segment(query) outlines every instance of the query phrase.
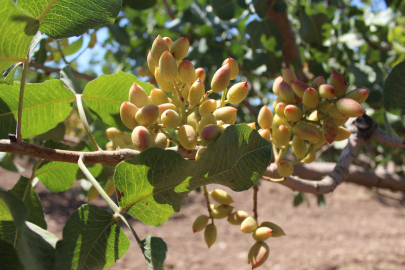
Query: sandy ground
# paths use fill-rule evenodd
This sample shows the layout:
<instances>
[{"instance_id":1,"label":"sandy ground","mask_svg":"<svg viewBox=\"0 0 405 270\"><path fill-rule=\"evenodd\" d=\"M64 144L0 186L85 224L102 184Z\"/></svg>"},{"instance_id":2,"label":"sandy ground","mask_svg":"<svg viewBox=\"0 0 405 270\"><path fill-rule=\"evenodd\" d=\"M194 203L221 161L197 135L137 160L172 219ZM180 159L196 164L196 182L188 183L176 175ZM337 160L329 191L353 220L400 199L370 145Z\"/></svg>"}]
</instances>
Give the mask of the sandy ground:
<instances>
[{"instance_id":1,"label":"sandy ground","mask_svg":"<svg viewBox=\"0 0 405 270\"><path fill-rule=\"evenodd\" d=\"M283 227L288 236L266 240L272 251L267 262L259 268L281 270L288 269L347 270L352 269L395 270L405 269L405 206L398 201L379 196L363 187L344 183L332 194L326 195L326 208L319 208L316 204L316 198L312 195L307 196L310 206L305 203L298 207L293 207L293 196L290 190L280 185L266 182L261 185L259 193L259 221L271 221ZM217 220L218 237L216 243L208 250L203 238L203 232L192 234L191 224L198 215L206 213L204 196L193 191L186 199L180 212L175 214L160 227L147 226L138 221L130 220L136 231L141 238L151 235L163 238L168 247L164 269L189 270L207 270L252 269L247 263L247 254L254 241L251 235L243 234L237 226L231 225L224 220ZM70 214L87 201L80 196L77 182L72 189L61 193L51 193L40 183L36 189L42 200L49 231L61 239L63 226ZM147 269L140 250L128 229L123 228L132 243L126 254L109 269ZM240 193L235 193L225 188L235 199L235 208L252 212L252 190ZM0 170L1 188L11 188L20 175ZM99 207L107 208L101 198L94 201ZM29 176L31 171L28 167L25 176ZM210 190L220 186L209 186Z\"/></svg>"}]
</instances>

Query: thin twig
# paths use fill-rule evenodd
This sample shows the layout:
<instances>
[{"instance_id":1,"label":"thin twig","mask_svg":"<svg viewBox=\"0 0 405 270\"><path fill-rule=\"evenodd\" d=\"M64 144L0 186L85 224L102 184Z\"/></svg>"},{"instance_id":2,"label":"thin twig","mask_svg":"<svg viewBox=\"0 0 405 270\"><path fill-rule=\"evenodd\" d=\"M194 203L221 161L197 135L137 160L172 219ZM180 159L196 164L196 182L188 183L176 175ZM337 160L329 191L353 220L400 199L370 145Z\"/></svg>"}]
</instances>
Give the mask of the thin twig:
<instances>
[{"instance_id":1,"label":"thin twig","mask_svg":"<svg viewBox=\"0 0 405 270\"><path fill-rule=\"evenodd\" d=\"M32 62L29 63L29 67L33 67L33 68L45 71L47 73L60 73L61 69L57 68L54 68L43 65L32 61ZM86 80L87 81L91 81L95 79L96 78L73 70L72 71L73 75L77 78Z\"/></svg>"},{"instance_id":2,"label":"thin twig","mask_svg":"<svg viewBox=\"0 0 405 270\"><path fill-rule=\"evenodd\" d=\"M210 206L210 203L208 191L206 185L203 186L204 194L204 195L206 199L207 209L209 213L209 217L211 218L213 226L214 224L214 219L212 215L212 210Z\"/></svg>"},{"instance_id":3,"label":"thin twig","mask_svg":"<svg viewBox=\"0 0 405 270\"><path fill-rule=\"evenodd\" d=\"M76 100L77 106L81 121L88 136L96 150L97 151L102 151L102 150L98 145L92 133L86 117L82 102L81 98L83 97L79 94L76 95Z\"/></svg>"},{"instance_id":4,"label":"thin twig","mask_svg":"<svg viewBox=\"0 0 405 270\"><path fill-rule=\"evenodd\" d=\"M253 209L254 217L257 221L258 218L257 203L258 199L259 183L258 181L253 187Z\"/></svg>"},{"instance_id":5,"label":"thin twig","mask_svg":"<svg viewBox=\"0 0 405 270\"><path fill-rule=\"evenodd\" d=\"M19 103L17 120L16 133L17 138L17 142L23 141L22 140L21 128L22 122L22 116L23 104L24 92L26 81L27 72L28 70L29 56L27 56L27 57L23 64L23 70L20 88Z\"/></svg>"}]
</instances>

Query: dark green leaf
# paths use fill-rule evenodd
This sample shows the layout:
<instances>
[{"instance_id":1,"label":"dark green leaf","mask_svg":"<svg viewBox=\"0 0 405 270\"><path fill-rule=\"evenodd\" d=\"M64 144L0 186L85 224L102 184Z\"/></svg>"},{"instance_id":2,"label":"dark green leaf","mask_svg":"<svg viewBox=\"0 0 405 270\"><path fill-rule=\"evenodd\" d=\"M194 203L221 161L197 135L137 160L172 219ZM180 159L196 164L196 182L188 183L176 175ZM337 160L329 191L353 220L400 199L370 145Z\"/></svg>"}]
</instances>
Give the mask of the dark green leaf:
<instances>
[{"instance_id":1,"label":"dark green leaf","mask_svg":"<svg viewBox=\"0 0 405 270\"><path fill-rule=\"evenodd\" d=\"M320 208L323 208L327 205L326 204L325 198L323 194L318 194L316 195L317 199L317 203Z\"/></svg>"},{"instance_id":2,"label":"dark green leaf","mask_svg":"<svg viewBox=\"0 0 405 270\"><path fill-rule=\"evenodd\" d=\"M389 112L395 115L405 115L405 61L404 61L394 67L391 72L388 76L384 83L383 90L383 104L385 109Z\"/></svg>"},{"instance_id":3,"label":"dark green leaf","mask_svg":"<svg viewBox=\"0 0 405 270\"><path fill-rule=\"evenodd\" d=\"M250 47L254 52L256 48L257 49L260 43L260 38L261 36L264 32L264 27L263 23L255 20L253 21L251 21L246 27L246 33L249 34L250 46Z\"/></svg>"},{"instance_id":4,"label":"dark green leaf","mask_svg":"<svg viewBox=\"0 0 405 270\"><path fill-rule=\"evenodd\" d=\"M44 64L47 58L47 54L46 45L47 44L46 39L42 39L40 42L40 46L38 50L37 50L33 56L35 62L40 64Z\"/></svg>"},{"instance_id":5,"label":"dark green leaf","mask_svg":"<svg viewBox=\"0 0 405 270\"><path fill-rule=\"evenodd\" d=\"M300 35L303 40L309 44L314 47L321 47L323 43L327 33L326 28L329 23L329 19L326 14L320 13L310 16L306 12L304 6L300 7L299 15L301 26L300 31Z\"/></svg>"},{"instance_id":6,"label":"dark green leaf","mask_svg":"<svg viewBox=\"0 0 405 270\"><path fill-rule=\"evenodd\" d=\"M83 93L83 90L80 84L74 76L72 72L72 68L68 65L67 65L61 69L60 74L60 79L67 87L69 89L74 93L76 94L80 94Z\"/></svg>"},{"instance_id":7,"label":"dark green leaf","mask_svg":"<svg viewBox=\"0 0 405 270\"><path fill-rule=\"evenodd\" d=\"M387 117L387 113L385 111L384 114L384 124L386 132L387 132L392 138L396 136L396 135L389 122Z\"/></svg>"},{"instance_id":8,"label":"dark green leaf","mask_svg":"<svg viewBox=\"0 0 405 270\"><path fill-rule=\"evenodd\" d=\"M272 20L267 19L262 21L263 25L264 32L266 36L267 40L268 39L274 36L277 42L276 50L281 50L283 47L284 41L283 36L280 29L277 24L277 23Z\"/></svg>"},{"instance_id":9,"label":"dark green leaf","mask_svg":"<svg viewBox=\"0 0 405 270\"><path fill-rule=\"evenodd\" d=\"M147 9L152 7L156 4L157 0L150 0L146 1L142 0L123 0L123 7L126 6L130 7L130 8L138 10L142 10Z\"/></svg>"},{"instance_id":10,"label":"dark green leaf","mask_svg":"<svg viewBox=\"0 0 405 270\"><path fill-rule=\"evenodd\" d=\"M116 22L115 24L111 25L107 25L108 29L109 29L111 34L119 44L126 46L130 46L130 38L125 28L120 27Z\"/></svg>"},{"instance_id":11,"label":"dark green leaf","mask_svg":"<svg viewBox=\"0 0 405 270\"><path fill-rule=\"evenodd\" d=\"M65 0L61 0L56 3L54 1L42 0L19 0L17 4L35 18L39 18L45 12L40 28L41 31L53 38L60 38L74 36L78 36L84 33L89 29L92 29L105 24L113 24L121 8L122 0L107 0L103 1L91 0L84 1L78 0L67 1ZM55 3L47 12L46 9L49 3Z\"/></svg>"},{"instance_id":12,"label":"dark green leaf","mask_svg":"<svg viewBox=\"0 0 405 270\"><path fill-rule=\"evenodd\" d=\"M280 1L275 4L274 3L273 9L278 13L285 13L287 8L287 5L285 1Z\"/></svg>"},{"instance_id":13,"label":"dark green leaf","mask_svg":"<svg viewBox=\"0 0 405 270\"><path fill-rule=\"evenodd\" d=\"M46 132L42 134L37 136L38 139L45 141L47 140L60 141L64 140L65 131L66 131L65 125L64 122L60 122L55 128L51 129Z\"/></svg>"},{"instance_id":14,"label":"dark green leaf","mask_svg":"<svg viewBox=\"0 0 405 270\"><path fill-rule=\"evenodd\" d=\"M254 0L253 2L255 10L255 11L260 18L265 18L267 16L267 12L269 1L267 0Z\"/></svg>"},{"instance_id":15,"label":"dark green leaf","mask_svg":"<svg viewBox=\"0 0 405 270\"><path fill-rule=\"evenodd\" d=\"M50 80L40 84L26 84L25 87L23 108L22 121L22 136L25 138L41 134L53 128L67 117L71 110L71 103L74 98L72 92L65 88L60 80ZM0 138L8 138L8 133L15 133L20 87L19 82L12 85L0 85Z\"/></svg>"},{"instance_id":16,"label":"dark green leaf","mask_svg":"<svg viewBox=\"0 0 405 270\"><path fill-rule=\"evenodd\" d=\"M294 194L294 198L293 205L296 207L300 205L302 202L303 204L304 198L304 193L295 191L292 193Z\"/></svg>"},{"instance_id":17,"label":"dark green leaf","mask_svg":"<svg viewBox=\"0 0 405 270\"><path fill-rule=\"evenodd\" d=\"M26 220L46 230L47 226L44 216L44 213L41 201L37 194L35 192L28 178L20 176L20 178L13 188L9 191L24 202L29 212L28 216Z\"/></svg>"},{"instance_id":18,"label":"dark green leaf","mask_svg":"<svg viewBox=\"0 0 405 270\"><path fill-rule=\"evenodd\" d=\"M81 48L83 44L83 37L82 35L79 39L73 42L67 46L62 49L64 55L67 56L71 55L79 51Z\"/></svg>"},{"instance_id":19,"label":"dark green leaf","mask_svg":"<svg viewBox=\"0 0 405 270\"><path fill-rule=\"evenodd\" d=\"M149 236L147 236L146 239L142 240L142 250L147 264L148 270L155 270L164 269L163 264L164 261L166 257L167 247L166 243L160 238Z\"/></svg>"},{"instance_id":20,"label":"dark green leaf","mask_svg":"<svg viewBox=\"0 0 405 270\"><path fill-rule=\"evenodd\" d=\"M24 270L24 269L18 258L17 252L14 247L14 246L3 240L0 240L0 260L2 269L13 270Z\"/></svg>"},{"instance_id":21,"label":"dark green leaf","mask_svg":"<svg viewBox=\"0 0 405 270\"><path fill-rule=\"evenodd\" d=\"M179 211L183 200L190 192L200 186L215 183L224 185L238 191L247 190L255 184L267 168L271 157L271 144L265 140L254 130L245 125L229 126L216 142L211 142L199 161L185 160L178 153L157 148L148 149L130 161L122 162L117 166L114 178L120 207L132 216L149 225L158 226L168 219L172 213Z\"/></svg>"},{"instance_id":22,"label":"dark green leaf","mask_svg":"<svg viewBox=\"0 0 405 270\"><path fill-rule=\"evenodd\" d=\"M124 255L130 245L128 239L118 224L117 220L112 213L101 209L93 205L83 205L70 216L63 230L63 239L57 243L57 248L56 269L64 270L65 269L106 269Z\"/></svg>"},{"instance_id":23,"label":"dark green leaf","mask_svg":"<svg viewBox=\"0 0 405 270\"><path fill-rule=\"evenodd\" d=\"M14 163L14 154L10 153L2 152L0 152L0 167L1 167L7 170L20 173L25 171L25 169L23 167L16 163Z\"/></svg>"},{"instance_id":24,"label":"dark green leaf","mask_svg":"<svg viewBox=\"0 0 405 270\"><path fill-rule=\"evenodd\" d=\"M141 86L146 92L149 95L154 86L148 83L141 82L138 78L131 74L120 72L109 76L102 75L98 78L88 83L85 88L83 95L87 105L90 109L100 117L102 121L108 125L124 131L129 130L122 123L120 116L120 107L123 102L129 100L129 91L134 82Z\"/></svg>"},{"instance_id":25,"label":"dark green leaf","mask_svg":"<svg viewBox=\"0 0 405 270\"><path fill-rule=\"evenodd\" d=\"M9 85L12 85L14 81L14 76L18 66L22 64L22 62L18 62L18 63L12 65L5 70L4 71L2 74L4 77L5 75L5 83Z\"/></svg>"},{"instance_id":26,"label":"dark green leaf","mask_svg":"<svg viewBox=\"0 0 405 270\"><path fill-rule=\"evenodd\" d=\"M212 4L214 14L217 15L220 19L225 20L229 20L235 17L235 4L233 0L212 0L211 4Z\"/></svg>"}]
</instances>

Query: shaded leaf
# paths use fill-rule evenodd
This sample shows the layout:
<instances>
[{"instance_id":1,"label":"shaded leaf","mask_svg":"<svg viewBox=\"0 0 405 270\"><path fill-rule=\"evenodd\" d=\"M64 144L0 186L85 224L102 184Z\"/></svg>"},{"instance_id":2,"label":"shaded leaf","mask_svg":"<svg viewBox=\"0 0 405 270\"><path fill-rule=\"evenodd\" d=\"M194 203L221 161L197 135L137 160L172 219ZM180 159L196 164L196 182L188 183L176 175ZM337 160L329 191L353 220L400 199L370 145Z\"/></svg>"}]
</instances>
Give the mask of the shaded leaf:
<instances>
[{"instance_id":1,"label":"shaded leaf","mask_svg":"<svg viewBox=\"0 0 405 270\"><path fill-rule=\"evenodd\" d=\"M1 266L3 269L12 270L24 270L24 269L18 258L17 252L13 245L3 240L0 240L0 258Z\"/></svg>"},{"instance_id":2,"label":"shaded leaf","mask_svg":"<svg viewBox=\"0 0 405 270\"><path fill-rule=\"evenodd\" d=\"M60 74L60 79L67 87L69 89L74 93L76 94L80 94L83 93L83 90L80 84L74 76L72 72L72 68L68 65L67 65L61 69Z\"/></svg>"},{"instance_id":3,"label":"shaded leaf","mask_svg":"<svg viewBox=\"0 0 405 270\"><path fill-rule=\"evenodd\" d=\"M264 31L264 26L261 22L254 20L253 19L246 27L246 33L249 34L250 46L250 47L253 51L259 47L260 42L260 38Z\"/></svg>"},{"instance_id":4,"label":"shaded leaf","mask_svg":"<svg viewBox=\"0 0 405 270\"><path fill-rule=\"evenodd\" d=\"M148 270L153 270L164 269L163 264L164 261L166 257L167 247L166 243L160 238L149 236L147 236L146 239L142 240L142 251L146 260Z\"/></svg>"},{"instance_id":5,"label":"shaded leaf","mask_svg":"<svg viewBox=\"0 0 405 270\"><path fill-rule=\"evenodd\" d=\"M64 140L65 131L66 131L65 125L64 122L59 122L55 128L51 129L44 133L37 136L38 139L45 141L47 140L60 141Z\"/></svg>"},{"instance_id":6,"label":"shaded leaf","mask_svg":"<svg viewBox=\"0 0 405 270\"><path fill-rule=\"evenodd\" d=\"M389 122L387 117L387 113L385 111L384 114L384 126L386 131L391 137L392 138L396 136L396 135Z\"/></svg>"},{"instance_id":7,"label":"shaded leaf","mask_svg":"<svg viewBox=\"0 0 405 270\"><path fill-rule=\"evenodd\" d=\"M267 40L268 39L274 36L277 42L276 50L281 50L283 47L284 41L283 36L280 29L275 21L267 19L262 21L263 25L264 32L266 36Z\"/></svg>"},{"instance_id":8,"label":"shaded leaf","mask_svg":"<svg viewBox=\"0 0 405 270\"><path fill-rule=\"evenodd\" d=\"M384 83L383 88L383 104L385 109L389 112L395 115L405 115L405 61L404 61L394 67L391 72L388 76Z\"/></svg>"},{"instance_id":9,"label":"shaded leaf","mask_svg":"<svg viewBox=\"0 0 405 270\"><path fill-rule=\"evenodd\" d=\"M223 185L237 191L247 190L255 184L267 168L271 157L271 144L265 140L254 130L244 125L229 126L216 142L211 142L199 161L185 160L178 153L155 148L151 148L138 155L133 159L117 165L114 178L120 207L130 215L149 225L158 226L168 219L172 213L179 211L183 200L190 192L200 186L215 183Z\"/></svg>"},{"instance_id":10,"label":"shaded leaf","mask_svg":"<svg viewBox=\"0 0 405 270\"><path fill-rule=\"evenodd\" d=\"M130 8L138 10L142 10L147 9L152 7L156 4L157 0L150 0L146 1L140 0L123 0L123 7L126 6L130 7Z\"/></svg>"},{"instance_id":11,"label":"shaded leaf","mask_svg":"<svg viewBox=\"0 0 405 270\"><path fill-rule=\"evenodd\" d=\"M123 102L129 100L129 90L133 84L135 82L141 86L146 92L149 95L154 86L148 83L141 82L135 75L122 72L111 75L102 75L96 79L88 83L86 86L82 96L85 100L88 107L101 118L101 120L108 125L124 131L130 130L123 125L120 116L120 107Z\"/></svg>"},{"instance_id":12,"label":"shaded leaf","mask_svg":"<svg viewBox=\"0 0 405 270\"><path fill-rule=\"evenodd\" d=\"M128 249L129 245L129 240L119 226L117 220L112 213L101 209L93 205L83 205L70 216L63 230L63 239L57 243L56 269L106 269L124 255Z\"/></svg>"},{"instance_id":13,"label":"shaded leaf","mask_svg":"<svg viewBox=\"0 0 405 270\"><path fill-rule=\"evenodd\" d=\"M10 153L2 152L0 152L0 167L1 167L7 170L20 173L25 171L25 169L17 163L14 163L14 154Z\"/></svg>"},{"instance_id":14,"label":"shaded leaf","mask_svg":"<svg viewBox=\"0 0 405 270\"><path fill-rule=\"evenodd\" d=\"M265 18L267 15L268 3L270 2L267 0L254 0L253 2L255 10L255 11L260 18Z\"/></svg>"},{"instance_id":15,"label":"shaded leaf","mask_svg":"<svg viewBox=\"0 0 405 270\"><path fill-rule=\"evenodd\" d=\"M293 194L294 194L294 198L293 205L296 207L303 203L304 199L304 193L296 191L294 191Z\"/></svg>"},{"instance_id":16,"label":"shaded leaf","mask_svg":"<svg viewBox=\"0 0 405 270\"><path fill-rule=\"evenodd\" d=\"M213 0L211 3L213 10L214 14L218 16L220 19L225 20L229 20L235 17L235 4L233 0Z\"/></svg>"},{"instance_id":17,"label":"shaded leaf","mask_svg":"<svg viewBox=\"0 0 405 270\"><path fill-rule=\"evenodd\" d=\"M71 110L71 106L74 96L70 91L63 86L61 80L49 80L40 84L26 84L25 86L22 119L22 136L25 138L41 134L53 128L67 117ZM12 85L0 85L0 138L8 138L8 133L15 134L20 86L19 82Z\"/></svg>"},{"instance_id":18,"label":"shaded leaf","mask_svg":"<svg viewBox=\"0 0 405 270\"><path fill-rule=\"evenodd\" d=\"M4 80L6 84L11 85L13 84L14 80L14 76L18 66L22 64L22 62L19 62L12 65L5 70L3 71L2 75L5 76L5 80Z\"/></svg>"},{"instance_id":19,"label":"shaded leaf","mask_svg":"<svg viewBox=\"0 0 405 270\"><path fill-rule=\"evenodd\" d=\"M47 54L46 45L47 44L46 39L42 39L40 42L40 46L38 50L37 50L33 56L35 62L40 64L44 64L47 58Z\"/></svg>"},{"instance_id":20,"label":"shaded leaf","mask_svg":"<svg viewBox=\"0 0 405 270\"><path fill-rule=\"evenodd\" d=\"M320 208L323 208L327 205L326 204L325 198L323 194L318 194L316 195L317 199L317 203Z\"/></svg>"},{"instance_id":21,"label":"shaded leaf","mask_svg":"<svg viewBox=\"0 0 405 270\"><path fill-rule=\"evenodd\" d=\"M84 33L89 29L92 29L105 24L113 24L121 8L122 2L121 0L104 0L106 1L89 0L85 1L77 0L65 1L67 0L59 0L49 9L43 19L39 30L45 33L52 38L60 38L74 36L78 36ZM49 3L53 3L48 0L19 0L17 4L35 18L39 18L46 9Z\"/></svg>"}]
</instances>

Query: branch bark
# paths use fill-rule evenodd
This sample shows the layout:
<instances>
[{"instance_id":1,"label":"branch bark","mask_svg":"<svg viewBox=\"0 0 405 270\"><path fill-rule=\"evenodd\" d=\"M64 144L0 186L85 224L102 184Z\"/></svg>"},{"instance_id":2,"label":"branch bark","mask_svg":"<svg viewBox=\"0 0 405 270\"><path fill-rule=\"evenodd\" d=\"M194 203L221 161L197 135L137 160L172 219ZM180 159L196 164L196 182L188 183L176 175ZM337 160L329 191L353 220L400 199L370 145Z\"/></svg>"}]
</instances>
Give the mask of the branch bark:
<instances>
[{"instance_id":1,"label":"branch bark","mask_svg":"<svg viewBox=\"0 0 405 270\"><path fill-rule=\"evenodd\" d=\"M33 68L45 71L47 73L60 73L61 70L62 69L49 67L32 61L29 63L29 67L33 67ZM83 79L89 81L93 80L96 78L73 70L72 71L73 75L77 78Z\"/></svg>"}]
</instances>

